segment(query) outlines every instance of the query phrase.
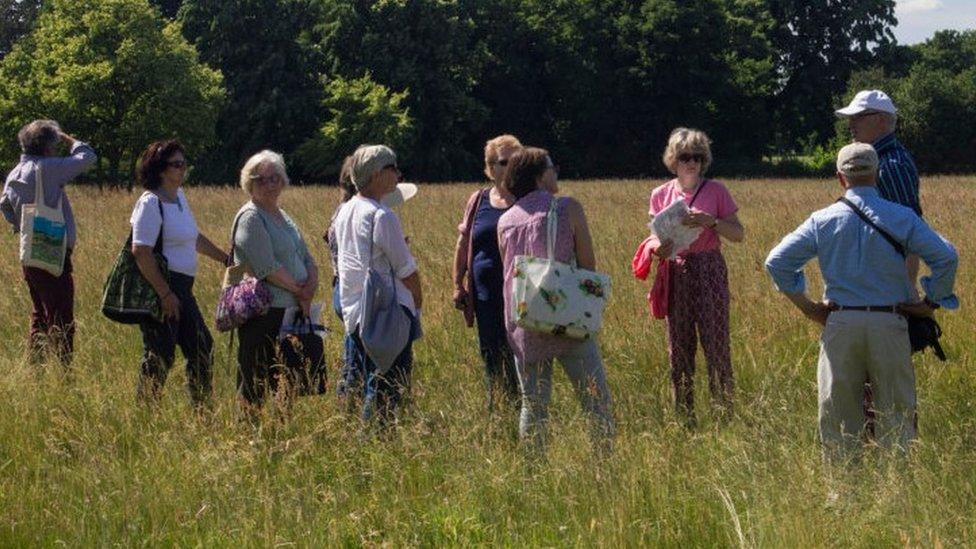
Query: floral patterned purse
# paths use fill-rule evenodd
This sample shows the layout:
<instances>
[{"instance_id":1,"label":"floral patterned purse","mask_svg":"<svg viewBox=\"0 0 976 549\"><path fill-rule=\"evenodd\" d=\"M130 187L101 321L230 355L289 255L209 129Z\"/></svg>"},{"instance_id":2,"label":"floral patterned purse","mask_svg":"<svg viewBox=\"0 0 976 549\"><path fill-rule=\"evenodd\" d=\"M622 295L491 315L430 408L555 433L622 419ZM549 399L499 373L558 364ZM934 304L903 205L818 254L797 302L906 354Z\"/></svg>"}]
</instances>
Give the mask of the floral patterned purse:
<instances>
[{"instance_id":1,"label":"floral patterned purse","mask_svg":"<svg viewBox=\"0 0 976 549\"><path fill-rule=\"evenodd\" d=\"M516 325L528 330L570 337L576 339L586 339L598 333L602 326L603 312L610 296L611 282L609 275L577 268L576 266L556 261L554 252L557 226L557 199L553 198L547 216L547 259L524 255L516 256L514 260L513 301L512 319Z\"/></svg>"},{"instance_id":2,"label":"floral patterned purse","mask_svg":"<svg viewBox=\"0 0 976 549\"><path fill-rule=\"evenodd\" d=\"M272 301L272 295L264 282L253 277L246 273L245 264L237 264L226 267L221 292L217 305L215 317L215 325L218 331L229 331L239 327L253 318L267 314ZM228 260L233 262L236 232L240 215L234 221L231 237L231 246Z\"/></svg>"}]
</instances>

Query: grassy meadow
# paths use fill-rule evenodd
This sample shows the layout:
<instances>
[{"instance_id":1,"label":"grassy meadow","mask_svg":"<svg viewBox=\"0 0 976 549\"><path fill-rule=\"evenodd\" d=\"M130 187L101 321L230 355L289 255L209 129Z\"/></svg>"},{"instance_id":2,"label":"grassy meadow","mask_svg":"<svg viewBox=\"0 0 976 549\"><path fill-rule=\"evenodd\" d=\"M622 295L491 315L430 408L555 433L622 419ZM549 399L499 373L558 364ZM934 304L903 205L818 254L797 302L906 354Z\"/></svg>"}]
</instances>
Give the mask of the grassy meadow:
<instances>
[{"instance_id":1,"label":"grassy meadow","mask_svg":"<svg viewBox=\"0 0 976 549\"><path fill-rule=\"evenodd\" d=\"M605 460L592 453L578 406L563 373L556 371L549 452L545 461L523 454L516 443L516 413L487 414L476 335L451 306L451 257L462 206L475 185L428 186L398 210L421 268L425 291L424 338L415 345L413 402L398 428L382 437L363 434L359 420L340 409L333 394L299 400L287 420L270 416L258 429L239 422L235 413L235 365L224 334L216 334L215 405L212 413L197 415L188 406L180 357L158 407L146 408L133 401L141 344L137 328L110 323L98 312L102 285L123 239L136 194L70 189L80 234L75 256L77 347L71 379L62 378L56 366L32 367L23 361L30 302L16 257L17 239L5 229L0 236L0 277L5 283L0 312L0 546L360 546L764 546L952 546L976 544L976 318L970 303L976 289L972 259L976 253L971 213L976 197L975 177L928 177L923 180L923 202L929 221L958 247L962 260L956 287L964 307L941 316L949 362L916 355L921 435L908 467L869 452L860 470L825 479L815 432L817 330L776 293L761 265L769 249L813 211L840 195L833 180L728 180L748 235L744 243L724 247L731 276L733 357L737 388L735 418L722 424L708 408L707 378L700 353L696 385L699 425L691 431L680 424L672 411L664 323L649 318L645 297L647 286L630 275L630 257L646 231L647 196L655 181L564 181L562 191L584 203L594 236L599 268L613 275L614 289L601 340L619 430L614 454ZM339 196L334 187L286 189L282 205L300 226L322 271L321 299L327 301L328 253L321 238ZM220 244L227 241L233 214L246 198L238 188L190 188L186 193L203 232ZM206 316L212 316L222 270L203 257L195 291ZM340 324L330 315L327 348L333 384L341 345Z\"/></svg>"}]
</instances>

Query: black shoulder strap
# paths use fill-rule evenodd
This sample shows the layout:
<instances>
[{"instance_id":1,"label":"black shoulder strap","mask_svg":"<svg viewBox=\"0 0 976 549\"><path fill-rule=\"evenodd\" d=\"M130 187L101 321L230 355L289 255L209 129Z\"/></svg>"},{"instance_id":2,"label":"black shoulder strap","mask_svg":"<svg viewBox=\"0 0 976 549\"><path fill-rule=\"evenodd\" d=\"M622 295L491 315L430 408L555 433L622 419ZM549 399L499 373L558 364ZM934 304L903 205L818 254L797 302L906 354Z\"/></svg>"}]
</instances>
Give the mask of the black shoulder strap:
<instances>
[{"instance_id":1,"label":"black shoulder strap","mask_svg":"<svg viewBox=\"0 0 976 549\"><path fill-rule=\"evenodd\" d=\"M880 227L875 223L859 208L845 197L840 197L837 202L842 202L848 206L866 223L873 228L894 247L899 254L904 257L907 255L904 246L899 242L889 233Z\"/></svg>"},{"instance_id":2,"label":"black shoulder strap","mask_svg":"<svg viewBox=\"0 0 976 549\"><path fill-rule=\"evenodd\" d=\"M163 235L164 217L162 201L158 196L153 193L156 197L161 219L160 231L153 249L155 254L161 255L163 252Z\"/></svg>"},{"instance_id":3,"label":"black shoulder strap","mask_svg":"<svg viewBox=\"0 0 976 549\"><path fill-rule=\"evenodd\" d=\"M698 197L703 188L705 187L708 182L708 179L703 179L688 205L689 210L690 209Z\"/></svg>"}]
</instances>

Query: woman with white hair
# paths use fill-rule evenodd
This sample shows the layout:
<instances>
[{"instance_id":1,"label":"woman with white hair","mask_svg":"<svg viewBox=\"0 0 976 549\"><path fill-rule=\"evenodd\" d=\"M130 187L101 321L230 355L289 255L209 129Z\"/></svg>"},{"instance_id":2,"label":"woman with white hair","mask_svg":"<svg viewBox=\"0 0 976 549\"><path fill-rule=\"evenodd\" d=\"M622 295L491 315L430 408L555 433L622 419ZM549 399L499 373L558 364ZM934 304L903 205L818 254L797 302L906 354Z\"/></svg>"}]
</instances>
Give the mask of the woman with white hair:
<instances>
[{"instance_id":1,"label":"woman with white hair","mask_svg":"<svg viewBox=\"0 0 976 549\"><path fill-rule=\"evenodd\" d=\"M353 362L363 365L366 382L362 417L368 421L377 415L383 424L391 419L402 396L409 389L412 364L412 341L419 336L419 312L422 305L421 282L417 264L407 245L399 219L382 201L383 196L395 190L401 177L395 153L388 147L381 145L363 145L353 153L351 177L357 193L340 211L333 222L338 252L338 269L340 300L345 331L352 339L358 359ZM410 321L410 333L405 346L395 357L388 369L382 373L366 351L360 329L367 321L365 286L371 268L381 277L382 283L396 291L397 301Z\"/></svg>"},{"instance_id":2,"label":"woman with white hair","mask_svg":"<svg viewBox=\"0 0 976 549\"><path fill-rule=\"evenodd\" d=\"M283 157L276 152L265 150L250 157L241 170L240 185L251 198L238 212L232 237L234 245L234 264L244 264L251 275L266 282L272 295L271 307L267 314L251 319L238 328L239 341L237 386L242 405L246 411L252 412L262 404L268 385L275 395L283 387L282 378L292 373L276 359L279 332L286 308L298 306L308 315L318 284L318 271L304 239L295 223L279 206L280 195L289 182ZM288 379L284 385L294 389L298 380Z\"/></svg>"}]
</instances>

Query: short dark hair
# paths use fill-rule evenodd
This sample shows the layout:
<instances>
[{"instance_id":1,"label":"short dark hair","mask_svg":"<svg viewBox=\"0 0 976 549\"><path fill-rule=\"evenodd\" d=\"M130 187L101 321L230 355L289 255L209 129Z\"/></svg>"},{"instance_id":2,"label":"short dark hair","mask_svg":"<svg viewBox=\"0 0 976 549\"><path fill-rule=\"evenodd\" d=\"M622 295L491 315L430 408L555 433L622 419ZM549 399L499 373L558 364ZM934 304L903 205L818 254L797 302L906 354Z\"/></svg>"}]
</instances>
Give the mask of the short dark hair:
<instances>
[{"instance_id":1,"label":"short dark hair","mask_svg":"<svg viewBox=\"0 0 976 549\"><path fill-rule=\"evenodd\" d=\"M520 199L524 196L537 189L539 179L545 172L549 165L549 152L545 149L533 147L527 147L518 151L509 158L509 162L502 183L502 187L512 194L516 199Z\"/></svg>"},{"instance_id":2,"label":"short dark hair","mask_svg":"<svg viewBox=\"0 0 976 549\"><path fill-rule=\"evenodd\" d=\"M56 145L59 140L60 125L54 120L39 119L26 124L18 133L18 140L24 154L34 156L41 156L47 153L47 151Z\"/></svg>"},{"instance_id":3,"label":"short dark hair","mask_svg":"<svg viewBox=\"0 0 976 549\"><path fill-rule=\"evenodd\" d=\"M143 152L140 157L137 173L140 184L147 190L154 190L160 187L162 183L161 175L168 167L167 161L176 152L182 153L185 157L185 149L181 143L175 139L152 142Z\"/></svg>"}]
</instances>

